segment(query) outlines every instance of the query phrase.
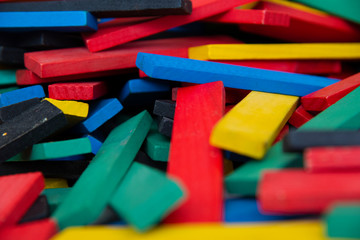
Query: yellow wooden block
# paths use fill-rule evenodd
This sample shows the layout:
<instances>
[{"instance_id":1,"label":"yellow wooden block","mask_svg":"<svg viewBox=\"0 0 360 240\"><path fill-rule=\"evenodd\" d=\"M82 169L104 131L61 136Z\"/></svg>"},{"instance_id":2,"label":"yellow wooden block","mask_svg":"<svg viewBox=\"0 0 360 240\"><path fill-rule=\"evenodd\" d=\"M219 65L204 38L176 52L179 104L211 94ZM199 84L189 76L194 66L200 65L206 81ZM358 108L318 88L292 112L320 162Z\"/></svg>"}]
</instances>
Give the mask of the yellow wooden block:
<instances>
[{"instance_id":1,"label":"yellow wooden block","mask_svg":"<svg viewBox=\"0 0 360 240\"><path fill-rule=\"evenodd\" d=\"M45 98L45 100L49 101L51 103L61 110L65 115L70 125L73 125L83 120L88 116L89 108L89 104L81 102L75 101L71 101L67 100L65 101L57 100L49 98Z\"/></svg>"},{"instance_id":2,"label":"yellow wooden block","mask_svg":"<svg viewBox=\"0 0 360 240\"><path fill-rule=\"evenodd\" d=\"M221 240L237 240L241 239L248 240L324 240L326 239L323 224L319 221L289 221L285 222L268 223L256 224L231 225L213 224L181 224L163 225L145 234L135 232L133 229L126 227L89 226L79 227L69 227L52 238L52 240L76 240L80 239L93 240L105 239L110 240L117 240L121 239L132 240L152 239L159 240L190 240L194 239Z\"/></svg>"},{"instance_id":3,"label":"yellow wooden block","mask_svg":"<svg viewBox=\"0 0 360 240\"><path fill-rule=\"evenodd\" d=\"M45 189L56 188L68 188L68 184L66 180L67 179L55 178L45 178Z\"/></svg>"},{"instance_id":4,"label":"yellow wooden block","mask_svg":"<svg viewBox=\"0 0 360 240\"><path fill-rule=\"evenodd\" d=\"M215 126L211 134L210 140L210 144L214 146L257 159L261 159L270 147L278 134L297 107L298 97L278 94L260 92L252 91L240 102L223 117Z\"/></svg>"},{"instance_id":5,"label":"yellow wooden block","mask_svg":"<svg viewBox=\"0 0 360 240\"><path fill-rule=\"evenodd\" d=\"M200 60L269 60L292 59L360 59L360 43L285 43L283 44L212 44L189 48L189 58Z\"/></svg>"}]
</instances>

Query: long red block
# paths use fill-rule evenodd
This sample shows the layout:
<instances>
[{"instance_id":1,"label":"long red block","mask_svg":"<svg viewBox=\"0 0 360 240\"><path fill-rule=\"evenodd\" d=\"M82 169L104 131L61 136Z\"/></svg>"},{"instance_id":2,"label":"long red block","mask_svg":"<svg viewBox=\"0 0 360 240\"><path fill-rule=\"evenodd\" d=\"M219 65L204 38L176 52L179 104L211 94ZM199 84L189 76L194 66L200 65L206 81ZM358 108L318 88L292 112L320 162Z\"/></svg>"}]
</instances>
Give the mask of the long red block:
<instances>
[{"instance_id":1,"label":"long red block","mask_svg":"<svg viewBox=\"0 0 360 240\"><path fill-rule=\"evenodd\" d=\"M286 13L279 12L266 10L248 9L237 9L235 8L233 9L221 14L205 19L206 22L222 23L241 24L255 24L275 26L279 26L288 27L290 24L290 16Z\"/></svg>"},{"instance_id":2,"label":"long red block","mask_svg":"<svg viewBox=\"0 0 360 240\"><path fill-rule=\"evenodd\" d=\"M360 182L360 172L352 173L308 173L302 170L282 170L280 171L269 171L265 172L260 182L258 190L258 195L261 208L267 212L297 214L314 214L321 213L334 202L339 201L360 200L360 184L356 184Z\"/></svg>"},{"instance_id":3,"label":"long red block","mask_svg":"<svg viewBox=\"0 0 360 240\"><path fill-rule=\"evenodd\" d=\"M304 124L310 120L314 117L311 113L307 112L301 104L294 112L290 118L289 118L288 122L293 126L297 128L301 127Z\"/></svg>"},{"instance_id":4,"label":"long red block","mask_svg":"<svg viewBox=\"0 0 360 240\"><path fill-rule=\"evenodd\" d=\"M192 0L193 10L191 15L181 16L166 16L158 18L153 18L149 20L140 20L136 19L133 23L129 23L129 19L117 19L103 24L99 24L99 28L97 32L90 34L83 34L86 45L91 52L95 52L114 47L119 45L164 31L176 27L196 21L221 13L238 6L255 1L253 0L229 0L225 1L221 0Z\"/></svg>"},{"instance_id":5,"label":"long red block","mask_svg":"<svg viewBox=\"0 0 360 240\"><path fill-rule=\"evenodd\" d=\"M360 85L360 73L351 76L345 79L334 84L328 86L317 91L302 97L301 102L304 108L309 111L321 111L327 108L336 102L356 88Z\"/></svg>"},{"instance_id":6,"label":"long red block","mask_svg":"<svg viewBox=\"0 0 360 240\"><path fill-rule=\"evenodd\" d=\"M289 14L291 18L289 27L283 27L264 25L240 25L240 29L249 32L292 42L356 42L360 40L360 31L358 27L340 18L325 14L309 12L305 11L279 3L265 1L261 1L259 5L257 5L256 9L276 11L280 13L285 13Z\"/></svg>"},{"instance_id":7,"label":"long red block","mask_svg":"<svg viewBox=\"0 0 360 240\"><path fill-rule=\"evenodd\" d=\"M103 96L107 93L108 89L105 82L98 81L96 82L89 82L67 83L59 83L48 85L49 97L53 99L64 100L93 100Z\"/></svg>"},{"instance_id":8,"label":"long red block","mask_svg":"<svg viewBox=\"0 0 360 240\"><path fill-rule=\"evenodd\" d=\"M55 221L51 219L45 219L43 220L35 221L28 223L23 224L4 228L0 230L0 239L3 240L47 240L56 234L58 230Z\"/></svg>"},{"instance_id":9,"label":"long red block","mask_svg":"<svg viewBox=\"0 0 360 240\"><path fill-rule=\"evenodd\" d=\"M29 208L35 201L43 189L45 185L44 179L41 172L33 172L35 173L19 174L0 177L0 228L7 227L16 224L26 212Z\"/></svg>"},{"instance_id":10,"label":"long red block","mask_svg":"<svg viewBox=\"0 0 360 240\"><path fill-rule=\"evenodd\" d=\"M323 172L354 171L360 171L360 147L356 146L349 147L317 147L306 149L304 153L304 164L307 171L312 172Z\"/></svg>"},{"instance_id":11,"label":"long red block","mask_svg":"<svg viewBox=\"0 0 360 240\"><path fill-rule=\"evenodd\" d=\"M209 144L209 139L212 128L223 115L224 109L224 88L222 82L214 82L201 85L183 88L179 88L177 95L177 101L174 119L168 167L168 174L180 180L184 185L188 193L188 199L176 210L167 217L165 221L168 223L193 222L221 222L223 209L223 160L221 150L214 147Z\"/></svg>"},{"instance_id":12,"label":"long red block","mask_svg":"<svg viewBox=\"0 0 360 240\"><path fill-rule=\"evenodd\" d=\"M140 52L151 53L188 58L188 48L211 43L240 43L238 41L226 36L212 36L210 37L190 37L152 40L133 42L107 51L96 53L91 53L84 47L63 49L25 53L24 57L25 65L27 68L42 78L48 78L81 74L86 74L106 71L137 68L135 64L137 55Z\"/></svg>"}]
</instances>

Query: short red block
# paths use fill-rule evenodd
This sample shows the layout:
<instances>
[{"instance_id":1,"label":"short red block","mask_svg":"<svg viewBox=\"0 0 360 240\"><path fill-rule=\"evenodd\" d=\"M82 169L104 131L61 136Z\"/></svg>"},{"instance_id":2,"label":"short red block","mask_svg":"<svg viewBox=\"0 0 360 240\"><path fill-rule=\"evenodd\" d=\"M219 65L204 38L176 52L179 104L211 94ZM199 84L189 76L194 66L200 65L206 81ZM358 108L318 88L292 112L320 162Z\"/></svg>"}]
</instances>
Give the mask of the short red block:
<instances>
[{"instance_id":1,"label":"short red block","mask_svg":"<svg viewBox=\"0 0 360 240\"><path fill-rule=\"evenodd\" d=\"M332 203L339 201L351 201L360 199L360 183L360 172L352 173L308 173L303 170L284 170L280 171L269 171L265 172L260 182L258 189L258 198L262 209L266 212L288 214L316 214L324 212Z\"/></svg>"},{"instance_id":2,"label":"short red block","mask_svg":"<svg viewBox=\"0 0 360 240\"><path fill-rule=\"evenodd\" d=\"M30 207L35 201L41 192L44 188L45 184L43 176L41 172L36 172L32 173L11 175L0 177L0 228L7 227L16 224L22 217Z\"/></svg>"},{"instance_id":3,"label":"short red block","mask_svg":"<svg viewBox=\"0 0 360 240\"><path fill-rule=\"evenodd\" d=\"M287 124L285 124L283 128L281 130L276 138L273 143L273 145L282 140L287 133L288 135L289 129L289 125Z\"/></svg>"},{"instance_id":4,"label":"short red block","mask_svg":"<svg viewBox=\"0 0 360 240\"><path fill-rule=\"evenodd\" d=\"M292 115L288 121L291 125L297 128L301 127L304 124L310 120L314 117L313 115L306 111L302 105L300 105L295 111Z\"/></svg>"},{"instance_id":5,"label":"short red block","mask_svg":"<svg viewBox=\"0 0 360 240\"><path fill-rule=\"evenodd\" d=\"M93 100L103 96L107 93L108 89L106 83L98 81L99 82L91 82L69 83L59 83L53 84L48 86L49 96L50 98L60 100Z\"/></svg>"},{"instance_id":6,"label":"short red block","mask_svg":"<svg viewBox=\"0 0 360 240\"><path fill-rule=\"evenodd\" d=\"M336 172L343 171L347 172L358 171L360 172L360 147L356 146L349 147L317 147L306 149L304 155L304 164L307 171L312 172Z\"/></svg>"}]
</instances>

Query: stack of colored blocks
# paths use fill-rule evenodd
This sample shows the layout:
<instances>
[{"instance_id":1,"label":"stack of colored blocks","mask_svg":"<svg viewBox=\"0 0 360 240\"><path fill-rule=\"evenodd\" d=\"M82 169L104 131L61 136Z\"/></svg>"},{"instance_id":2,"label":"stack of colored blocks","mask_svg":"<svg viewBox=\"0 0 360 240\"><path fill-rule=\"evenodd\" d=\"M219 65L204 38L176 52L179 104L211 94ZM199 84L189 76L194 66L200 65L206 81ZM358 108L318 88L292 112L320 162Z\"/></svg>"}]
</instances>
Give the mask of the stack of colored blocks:
<instances>
[{"instance_id":1,"label":"stack of colored blocks","mask_svg":"<svg viewBox=\"0 0 360 240\"><path fill-rule=\"evenodd\" d=\"M33 1L0 0L0 240L141 239L307 239L360 239L360 125L360 2L356 0L330 1L312 0L136 0L55 0Z\"/></svg>"}]
</instances>

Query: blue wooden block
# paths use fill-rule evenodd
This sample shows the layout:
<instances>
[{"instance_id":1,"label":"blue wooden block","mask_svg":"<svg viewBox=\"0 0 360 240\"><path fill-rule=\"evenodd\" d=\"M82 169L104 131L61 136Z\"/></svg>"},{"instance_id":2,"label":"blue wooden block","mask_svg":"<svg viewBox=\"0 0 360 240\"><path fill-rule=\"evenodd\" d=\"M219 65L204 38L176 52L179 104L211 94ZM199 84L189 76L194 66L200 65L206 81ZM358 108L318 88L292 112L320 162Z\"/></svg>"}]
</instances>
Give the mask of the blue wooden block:
<instances>
[{"instance_id":1,"label":"blue wooden block","mask_svg":"<svg viewBox=\"0 0 360 240\"><path fill-rule=\"evenodd\" d=\"M137 67L143 71L149 76L153 78L202 84L221 80L226 87L276 93L298 96L303 96L337 82L337 80L328 78L308 75L266 70L220 63L196 60L174 57L143 53L139 53L136 62Z\"/></svg>"},{"instance_id":2,"label":"blue wooden block","mask_svg":"<svg viewBox=\"0 0 360 240\"><path fill-rule=\"evenodd\" d=\"M0 107L4 107L13 104L28 100L34 98L44 98L45 94L42 86L40 85L34 85L36 86L32 86L15 90L8 92L0 94Z\"/></svg>"},{"instance_id":3,"label":"blue wooden block","mask_svg":"<svg viewBox=\"0 0 360 240\"><path fill-rule=\"evenodd\" d=\"M229 199L225 201L225 222L259 222L280 221L294 219L305 218L309 218L314 216L304 215L272 215L264 214L259 211L258 204L256 199Z\"/></svg>"},{"instance_id":4,"label":"blue wooden block","mask_svg":"<svg viewBox=\"0 0 360 240\"><path fill-rule=\"evenodd\" d=\"M118 97L121 103L126 106L133 105L142 105L147 104L152 105L155 100L163 98L170 98L171 87L170 83L166 81L150 79L148 78L140 78L138 79L134 79L127 81L121 90Z\"/></svg>"},{"instance_id":5,"label":"blue wooden block","mask_svg":"<svg viewBox=\"0 0 360 240\"><path fill-rule=\"evenodd\" d=\"M105 99L99 100L90 104L88 117L82 122L78 124L75 128L75 131L82 133L90 133L94 131L103 124L114 116L121 111L123 107L119 101L115 98L111 98L109 99Z\"/></svg>"},{"instance_id":6,"label":"blue wooden block","mask_svg":"<svg viewBox=\"0 0 360 240\"><path fill-rule=\"evenodd\" d=\"M90 135L87 135L88 139L90 140L92 151L92 153L96 155L99 150L101 147L103 143L102 141L94 136Z\"/></svg>"},{"instance_id":7,"label":"blue wooden block","mask_svg":"<svg viewBox=\"0 0 360 240\"><path fill-rule=\"evenodd\" d=\"M0 12L0 30L18 30L22 31L37 30L50 30L73 31L97 31L97 19L93 15L88 12L84 11L52 11L50 12Z\"/></svg>"}]
</instances>

